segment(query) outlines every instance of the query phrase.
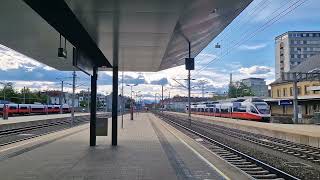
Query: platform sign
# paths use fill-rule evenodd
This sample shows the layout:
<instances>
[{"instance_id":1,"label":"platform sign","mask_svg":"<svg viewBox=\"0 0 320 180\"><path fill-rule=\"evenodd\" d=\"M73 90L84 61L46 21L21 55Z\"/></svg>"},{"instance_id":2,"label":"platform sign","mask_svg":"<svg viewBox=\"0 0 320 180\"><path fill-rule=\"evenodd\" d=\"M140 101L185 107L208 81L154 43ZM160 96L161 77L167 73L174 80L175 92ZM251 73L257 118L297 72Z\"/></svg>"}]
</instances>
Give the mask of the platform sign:
<instances>
[{"instance_id":1,"label":"platform sign","mask_svg":"<svg viewBox=\"0 0 320 180\"><path fill-rule=\"evenodd\" d=\"M73 66L74 66L83 72L89 75L93 76L93 71L94 65L91 59L79 50L75 48L73 48Z\"/></svg>"},{"instance_id":2,"label":"platform sign","mask_svg":"<svg viewBox=\"0 0 320 180\"><path fill-rule=\"evenodd\" d=\"M293 101L291 100L279 100L278 103L280 105L285 105L283 106L289 105L293 105Z\"/></svg>"}]
</instances>

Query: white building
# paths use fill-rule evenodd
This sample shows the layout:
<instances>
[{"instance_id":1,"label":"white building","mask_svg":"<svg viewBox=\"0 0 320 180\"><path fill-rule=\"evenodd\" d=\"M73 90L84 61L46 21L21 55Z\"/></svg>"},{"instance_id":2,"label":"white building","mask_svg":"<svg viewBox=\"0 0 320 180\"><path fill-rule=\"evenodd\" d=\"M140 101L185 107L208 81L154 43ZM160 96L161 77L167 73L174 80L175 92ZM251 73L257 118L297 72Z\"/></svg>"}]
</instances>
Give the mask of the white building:
<instances>
[{"instance_id":1,"label":"white building","mask_svg":"<svg viewBox=\"0 0 320 180\"><path fill-rule=\"evenodd\" d=\"M45 93L49 96L49 104L58 105L60 105L60 101L61 97L60 98L61 92L62 91L49 91ZM69 104L67 105L72 106L72 93L70 93L64 92L62 98L62 104ZM75 107L79 107L79 100L78 95L75 95Z\"/></svg>"},{"instance_id":2,"label":"white building","mask_svg":"<svg viewBox=\"0 0 320 180\"><path fill-rule=\"evenodd\" d=\"M242 83L249 87L254 94L254 96L261 97L267 97L268 95L268 86L266 85L266 81L262 78L248 78L246 79L242 79Z\"/></svg>"},{"instance_id":3,"label":"white building","mask_svg":"<svg viewBox=\"0 0 320 180\"><path fill-rule=\"evenodd\" d=\"M320 54L320 31L289 31L275 38L275 78L278 79L281 77L281 72L288 72L288 71L302 62L306 59L316 54Z\"/></svg>"}]
</instances>

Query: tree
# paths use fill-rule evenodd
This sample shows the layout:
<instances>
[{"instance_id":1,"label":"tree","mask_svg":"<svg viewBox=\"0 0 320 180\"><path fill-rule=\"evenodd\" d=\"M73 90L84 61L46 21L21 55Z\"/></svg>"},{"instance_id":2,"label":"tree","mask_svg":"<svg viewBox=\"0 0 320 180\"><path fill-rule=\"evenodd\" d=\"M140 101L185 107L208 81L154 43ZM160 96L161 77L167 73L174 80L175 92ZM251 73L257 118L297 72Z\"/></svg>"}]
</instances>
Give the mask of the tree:
<instances>
[{"instance_id":1,"label":"tree","mask_svg":"<svg viewBox=\"0 0 320 180\"><path fill-rule=\"evenodd\" d=\"M254 94L250 88L250 87L247 86L243 83L241 82L236 85L233 84L229 86L229 90L228 94L230 98L242 97L247 96L254 96Z\"/></svg>"}]
</instances>

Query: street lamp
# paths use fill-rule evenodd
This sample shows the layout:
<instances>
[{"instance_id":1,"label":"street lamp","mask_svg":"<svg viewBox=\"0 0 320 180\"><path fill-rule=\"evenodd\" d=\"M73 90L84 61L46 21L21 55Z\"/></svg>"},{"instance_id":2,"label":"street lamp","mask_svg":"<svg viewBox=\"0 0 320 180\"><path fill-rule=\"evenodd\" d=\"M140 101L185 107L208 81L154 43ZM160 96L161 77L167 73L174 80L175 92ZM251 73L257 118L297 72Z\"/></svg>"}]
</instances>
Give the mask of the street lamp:
<instances>
[{"instance_id":1,"label":"street lamp","mask_svg":"<svg viewBox=\"0 0 320 180\"><path fill-rule=\"evenodd\" d=\"M130 86L131 90L131 98L130 102L131 100L130 105L130 109L131 113L130 111L131 117L130 119L133 120L133 101L132 100L133 96L132 98L133 94L133 89L132 91L133 86L137 86L139 84L126 84L126 86Z\"/></svg>"}]
</instances>

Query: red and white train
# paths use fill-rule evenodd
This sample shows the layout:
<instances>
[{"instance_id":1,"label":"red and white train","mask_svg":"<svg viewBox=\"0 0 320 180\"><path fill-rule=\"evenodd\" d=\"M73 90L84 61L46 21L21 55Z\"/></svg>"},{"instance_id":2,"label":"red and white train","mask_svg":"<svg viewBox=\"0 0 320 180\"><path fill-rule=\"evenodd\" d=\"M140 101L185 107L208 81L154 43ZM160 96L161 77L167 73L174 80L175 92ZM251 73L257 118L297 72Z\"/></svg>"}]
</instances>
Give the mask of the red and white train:
<instances>
[{"instance_id":1,"label":"red and white train","mask_svg":"<svg viewBox=\"0 0 320 180\"><path fill-rule=\"evenodd\" d=\"M209 102L195 103L191 104L191 113L194 114L209 116L223 117L230 118L250 120L265 122L270 122L270 117L271 117L269 105L261 99L257 98L240 98L238 99L233 99L222 101ZM185 110L188 111L188 105Z\"/></svg>"},{"instance_id":2,"label":"red and white train","mask_svg":"<svg viewBox=\"0 0 320 180\"><path fill-rule=\"evenodd\" d=\"M11 104L5 104L7 109L8 114L9 116L16 115L39 114L47 114L60 113L61 105L51 105L33 104L13 104L9 103ZM65 104L63 105L62 106L62 112L65 113L70 113L71 111L71 109L69 105ZM0 104L0 115L3 115L4 104Z\"/></svg>"}]
</instances>

